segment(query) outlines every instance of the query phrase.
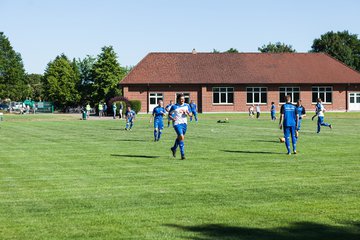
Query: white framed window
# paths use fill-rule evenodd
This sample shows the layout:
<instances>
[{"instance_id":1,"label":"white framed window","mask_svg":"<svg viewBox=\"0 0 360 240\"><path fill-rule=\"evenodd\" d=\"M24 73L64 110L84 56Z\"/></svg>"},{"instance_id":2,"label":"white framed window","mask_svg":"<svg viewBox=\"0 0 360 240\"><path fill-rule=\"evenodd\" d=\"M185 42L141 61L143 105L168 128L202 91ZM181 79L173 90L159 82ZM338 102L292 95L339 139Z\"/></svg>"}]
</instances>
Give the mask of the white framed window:
<instances>
[{"instance_id":1,"label":"white framed window","mask_svg":"<svg viewBox=\"0 0 360 240\"><path fill-rule=\"evenodd\" d=\"M313 86L312 89L312 103L316 103L317 102L317 98L321 98L323 103L327 104L331 104L332 102L332 96L333 88L330 86Z\"/></svg>"},{"instance_id":2,"label":"white framed window","mask_svg":"<svg viewBox=\"0 0 360 240\"><path fill-rule=\"evenodd\" d=\"M292 103L296 103L300 98L300 87L280 87L279 90L279 103L285 103L286 100L285 99L286 96L289 95L291 96Z\"/></svg>"},{"instance_id":3,"label":"white framed window","mask_svg":"<svg viewBox=\"0 0 360 240\"><path fill-rule=\"evenodd\" d=\"M152 112L154 108L158 105L158 101L161 100L163 100L163 93L149 93L149 112Z\"/></svg>"},{"instance_id":4,"label":"white framed window","mask_svg":"<svg viewBox=\"0 0 360 240\"><path fill-rule=\"evenodd\" d=\"M185 99L185 103L188 103L189 105L190 101L190 93L176 93L175 98L175 104L177 101L177 97L179 94L183 94Z\"/></svg>"},{"instance_id":5,"label":"white framed window","mask_svg":"<svg viewBox=\"0 0 360 240\"><path fill-rule=\"evenodd\" d=\"M163 100L163 94L161 93L150 93L149 96L149 101L150 105L155 105L153 104L157 105L159 100Z\"/></svg>"},{"instance_id":6,"label":"white framed window","mask_svg":"<svg viewBox=\"0 0 360 240\"><path fill-rule=\"evenodd\" d=\"M247 94L247 104L266 104L267 102L267 88L265 87L248 87L246 88Z\"/></svg>"},{"instance_id":7,"label":"white framed window","mask_svg":"<svg viewBox=\"0 0 360 240\"><path fill-rule=\"evenodd\" d=\"M234 102L234 88L232 87L215 87L211 90L213 90L213 104L233 104Z\"/></svg>"}]
</instances>

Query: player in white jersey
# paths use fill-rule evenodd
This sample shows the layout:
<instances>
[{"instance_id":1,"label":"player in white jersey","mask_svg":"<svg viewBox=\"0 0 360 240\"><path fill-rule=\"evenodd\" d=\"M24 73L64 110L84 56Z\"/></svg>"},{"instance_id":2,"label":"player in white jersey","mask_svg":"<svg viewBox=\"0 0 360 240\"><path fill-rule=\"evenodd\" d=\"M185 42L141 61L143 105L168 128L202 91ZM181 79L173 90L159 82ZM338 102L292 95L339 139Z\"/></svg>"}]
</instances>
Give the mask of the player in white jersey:
<instances>
[{"instance_id":1,"label":"player in white jersey","mask_svg":"<svg viewBox=\"0 0 360 240\"><path fill-rule=\"evenodd\" d=\"M317 99L316 110L316 115L318 116L317 127L317 133L320 133L321 126L327 126L331 129L332 129L332 125L324 122L324 113L326 110L323 105L322 102L321 98L319 98Z\"/></svg>"},{"instance_id":2,"label":"player in white jersey","mask_svg":"<svg viewBox=\"0 0 360 240\"><path fill-rule=\"evenodd\" d=\"M169 117L173 122L175 132L176 130L177 136L174 146L171 149L173 156L176 157L176 151L178 146L180 147L181 159L182 160L186 159L185 158L184 145L184 138L187 128L187 116L192 116L191 109L189 105L185 103L185 99L184 94L179 94L177 97L177 103L170 108L169 113Z\"/></svg>"}]
</instances>

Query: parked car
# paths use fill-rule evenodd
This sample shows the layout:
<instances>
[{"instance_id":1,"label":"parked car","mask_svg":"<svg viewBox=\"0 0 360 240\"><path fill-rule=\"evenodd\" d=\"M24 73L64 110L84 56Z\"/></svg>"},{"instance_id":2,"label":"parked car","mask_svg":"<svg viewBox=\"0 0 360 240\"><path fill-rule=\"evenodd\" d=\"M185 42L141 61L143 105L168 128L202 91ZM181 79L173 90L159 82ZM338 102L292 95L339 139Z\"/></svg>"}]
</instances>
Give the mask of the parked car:
<instances>
[{"instance_id":1,"label":"parked car","mask_svg":"<svg viewBox=\"0 0 360 240\"><path fill-rule=\"evenodd\" d=\"M0 104L0 110L8 111L7 110L9 109L9 105L5 104Z\"/></svg>"}]
</instances>

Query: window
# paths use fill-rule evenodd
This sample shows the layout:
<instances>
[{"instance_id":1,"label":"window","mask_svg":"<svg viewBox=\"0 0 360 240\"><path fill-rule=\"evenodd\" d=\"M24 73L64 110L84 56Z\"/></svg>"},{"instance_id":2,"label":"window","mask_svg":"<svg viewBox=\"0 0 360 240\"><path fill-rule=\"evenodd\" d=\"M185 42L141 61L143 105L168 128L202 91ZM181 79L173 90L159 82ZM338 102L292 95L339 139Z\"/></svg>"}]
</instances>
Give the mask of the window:
<instances>
[{"instance_id":1,"label":"window","mask_svg":"<svg viewBox=\"0 0 360 240\"><path fill-rule=\"evenodd\" d=\"M185 102L186 103L190 103L190 93L183 93L182 94L184 94ZM175 104L177 101L177 96L180 94L182 93L178 93L176 93L176 95Z\"/></svg>"},{"instance_id":2,"label":"window","mask_svg":"<svg viewBox=\"0 0 360 240\"><path fill-rule=\"evenodd\" d=\"M149 96L149 101L151 105L157 105L159 100L163 100L163 94L161 93L150 93Z\"/></svg>"},{"instance_id":3,"label":"window","mask_svg":"<svg viewBox=\"0 0 360 240\"><path fill-rule=\"evenodd\" d=\"M285 103L285 96L290 95L292 100L292 103L296 103L300 98L300 88L298 87L280 87L279 90L279 103Z\"/></svg>"},{"instance_id":4,"label":"window","mask_svg":"<svg viewBox=\"0 0 360 240\"><path fill-rule=\"evenodd\" d=\"M216 87L214 88L213 89L213 104L233 104L234 100L234 88L232 87Z\"/></svg>"},{"instance_id":5,"label":"window","mask_svg":"<svg viewBox=\"0 0 360 240\"><path fill-rule=\"evenodd\" d=\"M267 88L265 87L248 87L246 88L247 94L247 103L250 104L266 104L267 102Z\"/></svg>"},{"instance_id":6,"label":"window","mask_svg":"<svg viewBox=\"0 0 360 240\"><path fill-rule=\"evenodd\" d=\"M312 89L312 102L315 103L317 102L317 98L321 98L323 103L332 103L332 87L328 86L313 86Z\"/></svg>"}]
</instances>

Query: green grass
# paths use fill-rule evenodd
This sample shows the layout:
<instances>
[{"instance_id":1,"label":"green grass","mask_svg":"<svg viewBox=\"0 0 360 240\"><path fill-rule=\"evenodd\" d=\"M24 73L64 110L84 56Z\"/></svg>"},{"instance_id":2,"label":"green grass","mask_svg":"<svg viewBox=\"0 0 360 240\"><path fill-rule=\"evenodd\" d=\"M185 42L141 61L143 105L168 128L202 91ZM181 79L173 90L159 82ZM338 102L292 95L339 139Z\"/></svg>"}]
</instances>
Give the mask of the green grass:
<instances>
[{"instance_id":1,"label":"green grass","mask_svg":"<svg viewBox=\"0 0 360 240\"><path fill-rule=\"evenodd\" d=\"M5 121L0 123L0 239L196 239L200 240L231 239L271 239L290 240L311 239L360 239L360 149L359 145L360 113L327 113L325 120L334 124L334 129L323 128L321 134L317 135L315 122L305 118L298 145L298 155L287 156L285 146L278 142L281 132L264 112L261 120L250 119L244 114L216 114L200 115L200 122L189 124L185 142L187 160L183 161L172 158L169 148L173 145L175 134L172 128L165 128L161 142L153 142L153 127L148 122L149 116L140 115L132 132L124 131L124 122L119 120L97 121L79 121L80 116L63 115L5 116ZM230 124L220 124L215 122L229 116Z\"/></svg>"}]
</instances>

